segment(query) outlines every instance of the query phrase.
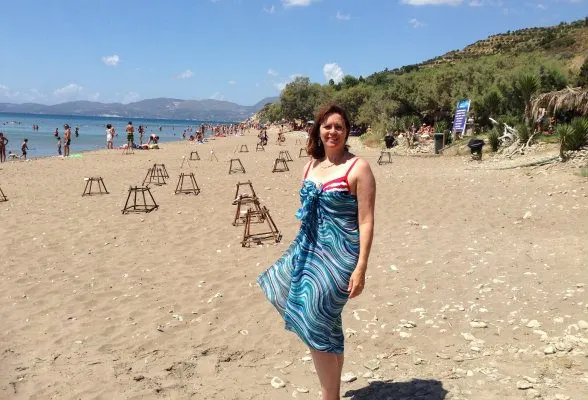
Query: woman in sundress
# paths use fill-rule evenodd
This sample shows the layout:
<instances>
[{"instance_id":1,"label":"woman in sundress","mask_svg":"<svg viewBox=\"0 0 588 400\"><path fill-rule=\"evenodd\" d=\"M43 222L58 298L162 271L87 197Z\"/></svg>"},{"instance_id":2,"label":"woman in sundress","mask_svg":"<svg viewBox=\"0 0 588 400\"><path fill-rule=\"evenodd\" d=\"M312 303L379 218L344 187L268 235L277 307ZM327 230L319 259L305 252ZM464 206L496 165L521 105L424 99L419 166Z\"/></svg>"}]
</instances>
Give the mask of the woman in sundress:
<instances>
[{"instance_id":1,"label":"woman in sundress","mask_svg":"<svg viewBox=\"0 0 588 400\"><path fill-rule=\"evenodd\" d=\"M348 299L358 296L363 291L367 266L373 235L376 183L369 164L349 152L346 144L351 126L344 110L330 103L319 110L310 133L307 150L313 159L304 167L304 178L300 191L301 207L295 216L301 220L300 231L288 249L277 262L258 277L258 282L268 299L273 304L284 319L286 329L295 332L310 349L321 387L324 400L339 399L341 375L344 357L344 337L342 329L341 312Z\"/></svg>"}]
</instances>

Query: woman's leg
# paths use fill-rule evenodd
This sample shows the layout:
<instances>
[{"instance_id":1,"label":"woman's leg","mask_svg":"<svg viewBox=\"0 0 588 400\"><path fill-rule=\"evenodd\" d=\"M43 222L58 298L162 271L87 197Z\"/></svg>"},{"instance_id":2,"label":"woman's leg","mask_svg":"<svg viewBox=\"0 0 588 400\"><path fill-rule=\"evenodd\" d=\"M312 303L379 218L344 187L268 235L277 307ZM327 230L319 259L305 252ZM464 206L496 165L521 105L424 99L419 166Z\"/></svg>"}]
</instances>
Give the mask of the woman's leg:
<instances>
[{"instance_id":1,"label":"woman's leg","mask_svg":"<svg viewBox=\"0 0 588 400\"><path fill-rule=\"evenodd\" d=\"M341 373L343 365L343 355L341 354L316 351L311 349L311 353L316 371L318 375L321 386L323 400L340 400L340 387Z\"/></svg>"}]
</instances>

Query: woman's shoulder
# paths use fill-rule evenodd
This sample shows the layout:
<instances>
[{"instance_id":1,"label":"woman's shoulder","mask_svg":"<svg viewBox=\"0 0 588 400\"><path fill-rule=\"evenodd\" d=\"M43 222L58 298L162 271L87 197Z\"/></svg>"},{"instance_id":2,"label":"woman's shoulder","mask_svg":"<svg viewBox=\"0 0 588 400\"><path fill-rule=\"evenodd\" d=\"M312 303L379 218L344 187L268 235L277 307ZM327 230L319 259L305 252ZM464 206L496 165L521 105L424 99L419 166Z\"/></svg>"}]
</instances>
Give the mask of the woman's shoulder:
<instances>
[{"instance_id":1,"label":"woman's shoulder","mask_svg":"<svg viewBox=\"0 0 588 400\"><path fill-rule=\"evenodd\" d=\"M369 162L363 158L355 155L351 155L354 157L350 158L350 163L352 163L352 167L350 169L350 175L359 175L364 174L366 173L371 174L371 168Z\"/></svg>"},{"instance_id":2,"label":"woman's shoulder","mask_svg":"<svg viewBox=\"0 0 588 400\"><path fill-rule=\"evenodd\" d=\"M304 165L303 170L306 172L310 167L312 165L316 162L316 159L310 157L309 161Z\"/></svg>"}]
</instances>

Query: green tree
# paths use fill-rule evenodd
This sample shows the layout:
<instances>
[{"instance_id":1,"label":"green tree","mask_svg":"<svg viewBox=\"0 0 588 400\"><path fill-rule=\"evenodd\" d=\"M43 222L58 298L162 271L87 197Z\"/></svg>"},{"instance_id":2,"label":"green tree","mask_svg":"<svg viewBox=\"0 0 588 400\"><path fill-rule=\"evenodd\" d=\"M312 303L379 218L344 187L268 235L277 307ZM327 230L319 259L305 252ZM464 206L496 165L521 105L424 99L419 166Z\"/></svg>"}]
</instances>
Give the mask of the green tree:
<instances>
[{"instance_id":1,"label":"green tree","mask_svg":"<svg viewBox=\"0 0 588 400\"><path fill-rule=\"evenodd\" d=\"M488 127L492 126L491 121L488 119L491 117L496 118L501 115L502 105L502 98L496 89L491 89L488 93L480 98L477 98L472 101L472 108L475 114L478 124L483 127Z\"/></svg>"},{"instance_id":2,"label":"green tree","mask_svg":"<svg viewBox=\"0 0 588 400\"><path fill-rule=\"evenodd\" d=\"M297 77L294 81L286 85L280 96L280 100L283 117L289 120L299 119L306 121L312 119L316 108L321 100L320 94L321 88L321 84L311 84L309 77Z\"/></svg>"},{"instance_id":3,"label":"green tree","mask_svg":"<svg viewBox=\"0 0 588 400\"><path fill-rule=\"evenodd\" d=\"M369 98L373 93L368 86L359 84L348 89L336 92L330 99L345 109L352 124L356 121L360 108Z\"/></svg>"},{"instance_id":4,"label":"green tree","mask_svg":"<svg viewBox=\"0 0 588 400\"><path fill-rule=\"evenodd\" d=\"M282 108L280 103L274 103L276 104L271 104L266 113L266 120L269 122L275 122L279 121L283 118L282 115Z\"/></svg>"},{"instance_id":5,"label":"green tree","mask_svg":"<svg viewBox=\"0 0 588 400\"><path fill-rule=\"evenodd\" d=\"M552 68L548 69L543 66L540 67L539 78L540 86L539 91L543 93L548 92L555 91L563 89L567 86L568 82L567 78L560 70Z\"/></svg>"},{"instance_id":6,"label":"green tree","mask_svg":"<svg viewBox=\"0 0 588 400\"><path fill-rule=\"evenodd\" d=\"M351 75L345 75L341 83L342 84L342 88L351 88L355 86L359 83L359 80Z\"/></svg>"},{"instance_id":7,"label":"green tree","mask_svg":"<svg viewBox=\"0 0 588 400\"><path fill-rule=\"evenodd\" d=\"M524 115L525 123L530 126L531 120L531 100L534 95L538 92L539 88L539 82L536 76L528 74L522 74L517 77L514 87L516 94L524 105L524 109L523 113Z\"/></svg>"}]
</instances>

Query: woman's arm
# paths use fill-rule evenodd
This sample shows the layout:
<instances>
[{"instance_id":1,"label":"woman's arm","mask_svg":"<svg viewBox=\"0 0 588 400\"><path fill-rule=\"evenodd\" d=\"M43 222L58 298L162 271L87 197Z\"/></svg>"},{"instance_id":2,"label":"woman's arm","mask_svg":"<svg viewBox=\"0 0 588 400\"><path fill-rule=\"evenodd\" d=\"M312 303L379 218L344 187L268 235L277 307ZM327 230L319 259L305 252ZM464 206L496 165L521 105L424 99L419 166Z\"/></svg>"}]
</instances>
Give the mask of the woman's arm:
<instances>
[{"instance_id":1,"label":"woman's arm","mask_svg":"<svg viewBox=\"0 0 588 400\"><path fill-rule=\"evenodd\" d=\"M360 249L358 262L356 267L350 278L348 290L350 292L349 298L355 297L362 293L365 283L365 276L373 238L375 198L376 194L376 185L374 176L368 163L364 160L360 159L350 175L350 184L355 187L355 191L358 202L358 221L360 241ZM351 184L355 180L355 185Z\"/></svg>"}]
</instances>

